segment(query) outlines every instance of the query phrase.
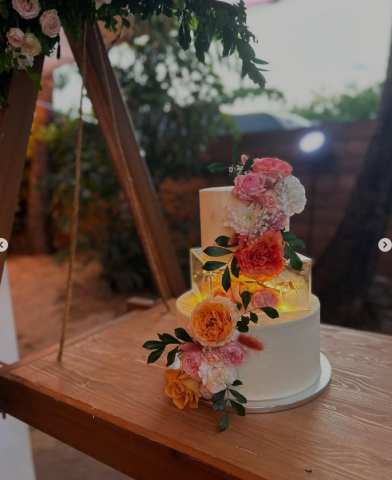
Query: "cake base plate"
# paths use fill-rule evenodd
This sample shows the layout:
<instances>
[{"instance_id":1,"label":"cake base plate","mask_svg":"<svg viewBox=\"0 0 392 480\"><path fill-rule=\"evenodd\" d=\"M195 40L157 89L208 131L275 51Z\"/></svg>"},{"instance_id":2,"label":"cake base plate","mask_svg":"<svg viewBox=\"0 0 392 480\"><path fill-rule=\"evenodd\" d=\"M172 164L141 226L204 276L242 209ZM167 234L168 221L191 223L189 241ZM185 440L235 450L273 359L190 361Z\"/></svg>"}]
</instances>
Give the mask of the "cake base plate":
<instances>
[{"instance_id":1,"label":"cake base plate","mask_svg":"<svg viewBox=\"0 0 392 480\"><path fill-rule=\"evenodd\" d=\"M287 410L301 406L313 400L323 393L327 387L330 380L332 371L330 363L324 354L320 353L320 360L321 372L319 377L315 383L303 391L294 395L288 397L276 399L271 399L260 401L250 401L246 404L245 408L247 414L260 413L267 413ZM200 400L200 403L212 407L212 401Z\"/></svg>"}]
</instances>

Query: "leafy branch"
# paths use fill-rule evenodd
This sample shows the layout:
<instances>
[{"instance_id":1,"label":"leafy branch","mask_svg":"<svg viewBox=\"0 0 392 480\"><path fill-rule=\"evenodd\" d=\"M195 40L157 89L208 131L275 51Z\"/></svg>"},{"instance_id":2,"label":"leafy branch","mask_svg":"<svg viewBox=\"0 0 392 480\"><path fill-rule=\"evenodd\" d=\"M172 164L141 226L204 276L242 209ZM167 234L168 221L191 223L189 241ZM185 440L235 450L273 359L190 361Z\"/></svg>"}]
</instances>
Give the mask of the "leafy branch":
<instances>
[{"instance_id":1,"label":"leafy branch","mask_svg":"<svg viewBox=\"0 0 392 480\"><path fill-rule=\"evenodd\" d=\"M289 261L292 268L298 271L302 270L303 263L297 253L293 250L294 248L299 249L305 249L305 244L302 240L298 239L294 233L289 231L287 232L282 232L283 240L285 241L284 254L284 258Z\"/></svg>"},{"instance_id":2,"label":"leafy branch","mask_svg":"<svg viewBox=\"0 0 392 480\"><path fill-rule=\"evenodd\" d=\"M148 341L144 343L142 347L148 350L152 350L148 357L147 364L155 363L161 356L168 345L177 345L175 348L168 352L167 357L167 367L174 363L175 357L179 350L180 345L188 343L194 343L193 339L190 336L185 329L181 328L174 329L175 337L167 333L159 334L158 333L159 341L155 340ZM184 343L180 342L181 339Z\"/></svg>"},{"instance_id":3,"label":"leafy branch","mask_svg":"<svg viewBox=\"0 0 392 480\"><path fill-rule=\"evenodd\" d=\"M245 408L242 404L248 403L246 397L241 394L235 390L226 386L225 389L215 394L212 398L213 410L217 412L221 412L225 410L228 402L229 402L235 414L241 416L245 416ZM229 426L229 413L228 411L223 414L219 420L218 424L220 432L225 431ZM231 386L238 386L242 385L242 382L236 379ZM229 394L231 394L237 401L231 399Z\"/></svg>"}]
</instances>

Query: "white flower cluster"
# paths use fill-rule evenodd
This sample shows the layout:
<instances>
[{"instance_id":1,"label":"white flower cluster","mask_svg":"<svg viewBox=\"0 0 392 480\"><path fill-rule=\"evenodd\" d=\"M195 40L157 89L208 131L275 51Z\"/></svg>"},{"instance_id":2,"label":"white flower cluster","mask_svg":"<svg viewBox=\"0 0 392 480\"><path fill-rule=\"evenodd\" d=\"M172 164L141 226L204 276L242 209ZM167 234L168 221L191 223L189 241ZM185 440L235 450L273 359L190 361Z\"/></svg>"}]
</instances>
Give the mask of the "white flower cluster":
<instances>
[{"instance_id":1,"label":"white flower cluster","mask_svg":"<svg viewBox=\"0 0 392 480\"><path fill-rule=\"evenodd\" d=\"M301 213L304 210L306 203L305 189L297 177L293 176L289 176L282 180L284 184L286 192L288 208L288 213L290 216Z\"/></svg>"},{"instance_id":2,"label":"white flower cluster","mask_svg":"<svg viewBox=\"0 0 392 480\"><path fill-rule=\"evenodd\" d=\"M246 235L250 238L261 235L273 225L279 222L283 214L282 211L274 212L255 203L252 203L247 206L242 203L236 203L235 205L228 207L228 219L223 225L234 228L237 234L242 235Z\"/></svg>"}]
</instances>

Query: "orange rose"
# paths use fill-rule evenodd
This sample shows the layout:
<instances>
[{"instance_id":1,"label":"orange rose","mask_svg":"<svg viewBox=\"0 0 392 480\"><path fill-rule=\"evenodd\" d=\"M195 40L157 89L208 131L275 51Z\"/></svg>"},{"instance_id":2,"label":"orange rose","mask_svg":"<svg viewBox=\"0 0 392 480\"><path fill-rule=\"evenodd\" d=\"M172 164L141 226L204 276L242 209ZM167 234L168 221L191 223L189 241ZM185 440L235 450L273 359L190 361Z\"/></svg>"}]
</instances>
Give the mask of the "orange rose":
<instances>
[{"instance_id":1,"label":"orange rose","mask_svg":"<svg viewBox=\"0 0 392 480\"><path fill-rule=\"evenodd\" d=\"M181 369L174 370L172 369L166 369L165 373L168 383L165 389L166 395L173 399L173 403L180 409L183 409L188 403L191 408L198 408L198 399L203 396L199 391L199 382L198 382L185 373L182 373Z\"/></svg>"},{"instance_id":2,"label":"orange rose","mask_svg":"<svg viewBox=\"0 0 392 480\"><path fill-rule=\"evenodd\" d=\"M242 235L239 239L239 246L235 254L238 266L241 268L241 273L246 276L262 282L266 281L279 275L282 271L285 264L284 253L284 243L282 235L280 231L267 230L264 234L257 239L254 243L248 242L248 237Z\"/></svg>"},{"instance_id":3,"label":"orange rose","mask_svg":"<svg viewBox=\"0 0 392 480\"><path fill-rule=\"evenodd\" d=\"M189 328L189 333L194 340L205 346L213 346L215 347L222 346L231 339L236 330L236 325L238 317L238 311L236 305L228 298L218 296L213 298L209 298L199 303L192 312Z\"/></svg>"}]
</instances>

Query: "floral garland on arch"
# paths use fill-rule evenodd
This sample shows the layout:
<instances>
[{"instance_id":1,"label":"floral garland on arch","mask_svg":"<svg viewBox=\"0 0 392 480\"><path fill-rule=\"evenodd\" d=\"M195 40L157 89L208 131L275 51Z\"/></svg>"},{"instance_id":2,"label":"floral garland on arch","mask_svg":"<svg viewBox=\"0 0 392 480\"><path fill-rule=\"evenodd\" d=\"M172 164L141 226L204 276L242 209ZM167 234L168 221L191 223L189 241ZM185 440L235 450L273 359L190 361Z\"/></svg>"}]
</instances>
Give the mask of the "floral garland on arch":
<instances>
[{"instance_id":1,"label":"floral garland on arch","mask_svg":"<svg viewBox=\"0 0 392 480\"><path fill-rule=\"evenodd\" d=\"M296 177L292 176L292 167L282 160L271 158L253 159L243 155L237 164L237 147L233 147L232 164L229 168L229 180L234 182L232 194L237 200L232 206L228 206L228 219L224 225L234 228L233 237L221 236L215 239L215 245L205 248L204 253L210 257L226 257L230 255L229 261L209 260L202 267L205 272L219 272L208 281L212 284L212 295L199 302L192 311L188 329L178 328L174 331L175 336L166 333L158 334L159 340L148 341L142 346L148 350L152 350L146 363L155 363L170 344L175 347L168 353L166 366L170 367L178 357L180 365L177 369L168 368L165 373L168 383L165 391L178 408L197 408L200 397L212 401L214 411L223 412L229 404L236 415L244 416L247 399L240 392L242 383L237 377L237 368L247 360L251 353L264 351L264 345L249 333L249 322L258 323L258 313L262 312L272 319L280 317L277 309L279 301L277 291L264 283L279 276L288 261L293 270L302 270L302 261L295 251L306 246L292 232L286 231L287 217L303 211L306 201L304 188ZM225 411L218 421L220 432L229 427L229 412ZM214 163L208 167L211 172L227 170L227 165Z\"/></svg>"},{"instance_id":2,"label":"floral garland on arch","mask_svg":"<svg viewBox=\"0 0 392 480\"><path fill-rule=\"evenodd\" d=\"M0 75L17 70L24 70L36 86L40 90L40 78L32 69L35 57L42 53L49 56L60 41L59 33L62 25L75 40L80 37L85 20L93 24L98 21L102 21L107 29L120 35L123 28L131 27L130 19L132 15L144 20L153 15L162 15L177 19L179 27L178 40L183 49L187 50L193 41L197 58L203 63L213 38L220 40L223 46L222 56L227 56L237 52L242 62L242 75L247 76L256 84L264 88L266 82L261 67L268 63L255 57L255 53L250 44L251 40L255 41L255 37L246 27L246 8L243 0L234 5L216 0L70 0L66 1L52 0L0 0ZM0 108L7 102L0 92ZM60 47L56 53L60 57Z\"/></svg>"}]
</instances>

